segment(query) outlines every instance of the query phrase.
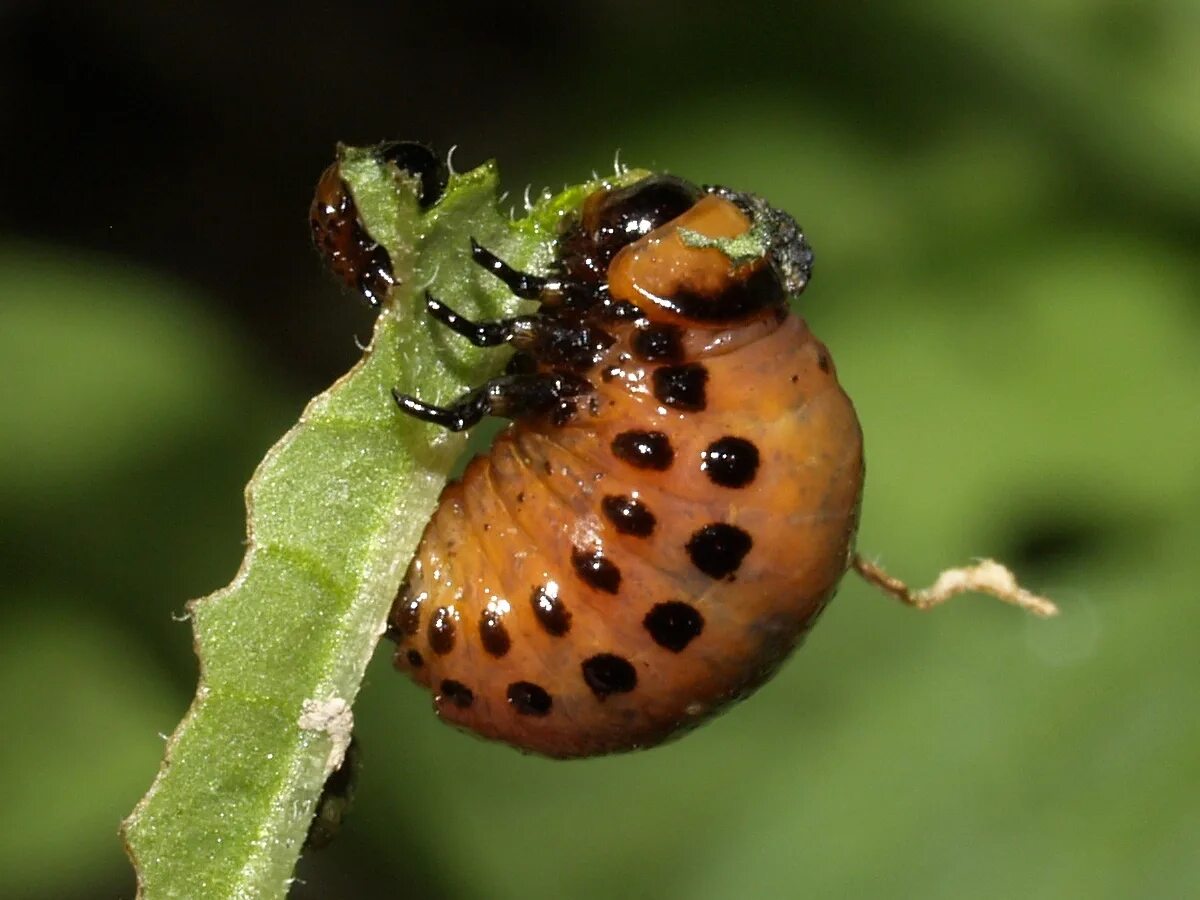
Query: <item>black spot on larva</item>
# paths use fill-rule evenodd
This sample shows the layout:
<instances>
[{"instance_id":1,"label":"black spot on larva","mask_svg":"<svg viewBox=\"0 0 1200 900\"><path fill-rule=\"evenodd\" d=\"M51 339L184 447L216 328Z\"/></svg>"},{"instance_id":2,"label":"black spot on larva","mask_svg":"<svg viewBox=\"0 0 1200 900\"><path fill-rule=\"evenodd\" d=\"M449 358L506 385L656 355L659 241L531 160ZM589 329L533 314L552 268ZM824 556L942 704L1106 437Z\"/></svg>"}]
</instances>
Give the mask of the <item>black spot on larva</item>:
<instances>
[{"instance_id":1,"label":"black spot on larva","mask_svg":"<svg viewBox=\"0 0 1200 900\"><path fill-rule=\"evenodd\" d=\"M473 703L474 697L473 692L461 682L451 679L446 679L441 682L440 691L442 698L452 703L457 707L463 709L467 708Z\"/></svg>"},{"instance_id":2,"label":"black spot on larva","mask_svg":"<svg viewBox=\"0 0 1200 900\"><path fill-rule=\"evenodd\" d=\"M713 578L723 578L736 572L745 556L752 547L752 539L746 531L736 526L725 523L713 523L698 529L687 542L686 549L693 564L701 571Z\"/></svg>"},{"instance_id":3,"label":"black spot on larva","mask_svg":"<svg viewBox=\"0 0 1200 900\"><path fill-rule=\"evenodd\" d=\"M570 629L571 615L563 602L559 597L557 584L551 583L547 585L541 585L534 588L530 599L536 618L543 629L551 635L560 637L566 634Z\"/></svg>"},{"instance_id":4,"label":"black spot on larva","mask_svg":"<svg viewBox=\"0 0 1200 900\"><path fill-rule=\"evenodd\" d=\"M705 622L699 611L689 604L677 601L656 604L644 618L643 625L657 644L673 652L680 652L695 638L701 634Z\"/></svg>"},{"instance_id":5,"label":"black spot on larva","mask_svg":"<svg viewBox=\"0 0 1200 900\"><path fill-rule=\"evenodd\" d=\"M683 317L707 323L731 322L751 316L768 307L786 305L786 294L782 281L772 265L759 265L745 276L735 277L721 290L715 293L689 286L684 286L668 297L656 298L657 304Z\"/></svg>"},{"instance_id":6,"label":"black spot on larva","mask_svg":"<svg viewBox=\"0 0 1200 900\"><path fill-rule=\"evenodd\" d=\"M655 397L664 405L687 412L696 412L704 410L707 404L706 391L708 372L705 366L699 363L690 363L682 365L661 366L652 373L652 389Z\"/></svg>"},{"instance_id":7,"label":"black spot on larva","mask_svg":"<svg viewBox=\"0 0 1200 900\"><path fill-rule=\"evenodd\" d=\"M511 647L511 639L503 622L503 615L491 608L486 608L482 611L479 627L481 642L486 652L497 658L504 656Z\"/></svg>"},{"instance_id":8,"label":"black spot on larva","mask_svg":"<svg viewBox=\"0 0 1200 900\"><path fill-rule=\"evenodd\" d=\"M573 547L571 560L574 570L583 581L598 590L613 594L618 592L621 579L621 574L618 567L598 551Z\"/></svg>"},{"instance_id":9,"label":"black spot on larva","mask_svg":"<svg viewBox=\"0 0 1200 900\"><path fill-rule=\"evenodd\" d=\"M702 459L701 468L712 482L720 486L732 488L741 488L753 481L758 470L760 459L758 450L754 443L746 439L732 436L725 436L711 443L701 454Z\"/></svg>"},{"instance_id":10,"label":"black spot on larva","mask_svg":"<svg viewBox=\"0 0 1200 900\"><path fill-rule=\"evenodd\" d=\"M379 306L395 281L387 250L374 241L364 227L348 188L340 176L340 164L335 163L321 175L310 211L310 222L315 243L333 272L348 285L360 291L371 306Z\"/></svg>"},{"instance_id":11,"label":"black spot on larva","mask_svg":"<svg viewBox=\"0 0 1200 900\"><path fill-rule=\"evenodd\" d=\"M674 452L668 436L661 432L634 431L622 432L613 439L611 449L617 458L637 468L664 471L670 468L674 458Z\"/></svg>"},{"instance_id":12,"label":"black spot on larva","mask_svg":"<svg viewBox=\"0 0 1200 900\"><path fill-rule=\"evenodd\" d=\"M678 326L669 324L654 324L636 330L632 339L633 350L641 360L651 362L677 362L683 358L682 332Z\"/></svg>"},{"instance_id":13,"label":"black spot on larva","mask_svg":"<svg viewBox=\"0 0 1200 900\"><path fill-rule=\"evenodd\" d=\"M452 610L446 607L439 607L435 612L429 623L427 637L431 648L439 655L447 654L453 649L455 641L456 623Z\"/></svg>"},{"instance_id":14,"label":"black spot on larva","mask_svg":"<svg viewBox=\"0 0 1200 900\"><path fill-rule=\"evenodd\" d=\"M817 363L822 372L829 373L831 368L831 365L829 357L825 352L820 352L818 355Z\"/></svg>"},{"instance_id":15,"label":"black spot on larva","mask_svg":"<svg viewBox=\"0 0 1200 900\"><path fill-rule=\"evenodd\" d=\"M533 683L525 681L521 681L510 684L507 689L507 700L519 714L542 717L550 712L552 705L552 699L545 689Z\"/></svg>"},{"instance_id":16,"label":"black spot on larva","mask_svg":"<svg viewBox=\"0 0 1200 900\"><path fill-rule=\"evenodd\" d=\"M603 513L619 533L639 537L647 537L653 533L656 523L656 518L646 505L639 500L628 496L609 495L603 498L601 505Z\"/></svg>"},{"instance_id":17,"label":"black spot on larva","mask_svg":"<svg viewBox=\"0 0 1200 900\"><path fill-rule=\"evenodd\" d=\"M420 614L425 594L422 593L416 596L404 596L402 587L402 593L392 614L392 621L397 631L405 635L413 635L418 632L420 624Z\"/></svg>"},{"instance_id":18,"label":"black spot on larva","mask_svg":"<svg viewBox=\"0 0 1200 900\"><path fill-rule=\"evenodd\" d=\"M409 665L415 668L419 668L423 666L424 662L423 658L419 651L411 649L407 651L406 657Z\"/></svg>"},{"instance_id":19,"label":"black spot on larva","mask_svg":"<svg viewBox=\"0 0 1200 900\"><path fill-rule=\"evenodd\" d=\"M589 687L598 698L603 699L613 693L626 693L635 689L637 682L637 674L633 666L628 660L614 654L605 653L593 656L581 663L583 678Z\"/></svg>"}]
</instances>

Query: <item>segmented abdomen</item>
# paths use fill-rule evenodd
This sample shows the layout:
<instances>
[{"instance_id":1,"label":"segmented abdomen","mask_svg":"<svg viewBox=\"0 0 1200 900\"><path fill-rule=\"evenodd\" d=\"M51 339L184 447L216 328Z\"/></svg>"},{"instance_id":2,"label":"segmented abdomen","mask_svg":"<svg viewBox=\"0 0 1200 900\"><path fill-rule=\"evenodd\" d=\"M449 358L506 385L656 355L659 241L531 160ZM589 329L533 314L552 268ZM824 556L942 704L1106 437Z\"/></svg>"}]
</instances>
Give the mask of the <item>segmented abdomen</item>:
<instances>
[{"instance_id":1,"label":"segmented abdomen","mask_svg":"<svg viewBox=\"0 0 1200 900\"><path fill-rule=\"evenodd\" d=\"M517 421L445 491L390 616L398 666L432 689L440 716L480 734L551 756L579 756L650 746L695 724L762 683L789 653L826 603L846 567L854 536L862 477L861 435L851 403L838 385L827 351L798 317L789 314L777 327L739 344L699 352L704 333L686 333L689 359L658 365L634 362L631 325L615 329L616 343L589 377L597 388L566 425Z\"/></svg>"}]
</instances>

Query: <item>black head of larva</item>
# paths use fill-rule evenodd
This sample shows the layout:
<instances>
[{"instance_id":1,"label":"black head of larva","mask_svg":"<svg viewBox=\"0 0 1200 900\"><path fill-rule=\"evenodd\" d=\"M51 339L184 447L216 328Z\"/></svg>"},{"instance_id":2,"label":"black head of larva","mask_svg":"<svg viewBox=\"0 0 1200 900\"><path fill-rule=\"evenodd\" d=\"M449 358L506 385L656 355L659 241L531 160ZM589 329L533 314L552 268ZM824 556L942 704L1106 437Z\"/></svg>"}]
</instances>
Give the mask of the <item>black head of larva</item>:
<instances>
[{"instance_id":1,"label":"black head of larva","mask_svg":"<svg viewBox=\"0 0 1200 900\"><path fill-rule=\"evenodd\" d=\"M703 192L699 187L683 179L668 175L653 175L625 187L598 191L590 195L585 202L577 225L565 235L560 245L560 261L563 271L569 278L587 281L602 281L609 263L620 249L674 219L692 207Z\"/></svg>"},{"instance_id":2,"label":"black head of larva","mask_svg":"<svg viewBox=\"0 0 1200 900\"><path fill-rule=\"evenodd\" d=\"M436 204L444 194L449 180L448 166L430 147L419 142L409 141L394 141L381 144L376 151L380 160L394 165L400 170L411 176L415 176L420 181L419 205L424 209Z\"/></svg>"}]
</instances>

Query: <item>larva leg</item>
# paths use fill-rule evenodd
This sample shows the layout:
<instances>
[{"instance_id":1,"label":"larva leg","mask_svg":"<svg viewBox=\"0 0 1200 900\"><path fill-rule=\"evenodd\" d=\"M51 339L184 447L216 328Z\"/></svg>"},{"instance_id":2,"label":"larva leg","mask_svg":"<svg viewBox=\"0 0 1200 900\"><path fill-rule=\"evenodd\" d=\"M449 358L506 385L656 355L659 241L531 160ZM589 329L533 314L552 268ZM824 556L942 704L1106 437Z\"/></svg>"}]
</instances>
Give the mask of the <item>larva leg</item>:
<instances>
[{"instance_id":1,"label":"larva leg","mask_svg":"<svg viewBox=\"0 0 1200 900\"><path fill-rule=\"evenodd\" d=\"M471 243L473 261L503 282L516 297L536 301L549 308L568 304L572 306L591 305L595 298L594 287L554 278L545 278L517 270L485 248L472 238Z\"/></svg>"},{"instance_id":2,"label":"larva leg","mask_svg":"<svg viewBox=\"0 0 1200 900\"><path fill-rule=\"evenodd\" d=\"M516 297L528 300L541 300L543 294L551 283L548 279L518 271L489 251L472 238L471 243L473 261L502 281Z\"/></svg>"},{"instance_id":3,"label":"larva leg","mask_svg":"<svg viewBox=\"0 0 1200 900\"><path fill-rule=\"evenodd\" d=\"M460 315L444 303L426 292L426 308L430 316L477 347L487 347L498 346L513 339L517 334L530 331L535 327L536 317L530 316L515 317L489 322L474 322Z\"/></svg>"},{"instance_id":4,"label":"larva leg","mask_svg":"<svg viewBox=\"0 0 1200 900\"><path fill-rule=\"evenodd\" d=\"M510 374L499 376L468 392L446 407L429 404L393 389L393 397L402 411L416 418L459 432L470 428L489 415L512 418L553 412L572 398L593 390L589 381L568 374L550 373Z\"/></svg>"},{"instance_id":5,"label":"larva leg","mask_svg":"<svg viewBox=\"0 0 1200 900\"><path fill-rule=\"evenodd\" d=\"M579 370L585 370L594 365L615 340L610 333L599 327L578 322L566 323L542 316L518 316L490 322L475 322L466 318L427 292L426 297L426 308L432 318L479 347L489 347L509 343L519 350L530 351L535 358L550 366Z\"/></svg>"}]
</instances>

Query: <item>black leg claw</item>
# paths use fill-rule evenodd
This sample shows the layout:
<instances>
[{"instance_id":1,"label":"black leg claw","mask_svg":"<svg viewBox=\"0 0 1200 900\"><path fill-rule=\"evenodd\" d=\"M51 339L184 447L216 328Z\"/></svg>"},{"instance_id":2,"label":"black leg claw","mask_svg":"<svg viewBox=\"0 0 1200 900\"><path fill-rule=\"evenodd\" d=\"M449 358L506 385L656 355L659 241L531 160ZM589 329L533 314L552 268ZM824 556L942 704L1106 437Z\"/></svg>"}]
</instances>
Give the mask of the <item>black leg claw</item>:
<instances>
[{"instance_id":1,"label":"black leg claw","mask_svg":"<svg viewBox=\"0 0 1200 900\"><path fill-rule=\"evenodd\" d=\"M457 334L467 339L474 345L480 347L498 346L510 340L519 324L528 320L523 318L509 319L492 322L476 323L462 316L427 291L425 297L427 310L431 317Z\"/></svg>"},{"instance_id":2,"label":"black leg claw","mask_svg":"<svg viewBox=\"0 0 1200 900\"><path fill-rule=\"evenodd\" d=\"M392 392L394 400L403 412L417 419L441 426L452 432L460 432L468 429L483 419L491 411L491 404L485 391L472 391L449 407L441 407L423 402L394 388Z\"/></svg>"},{"instance_id":3,"label":"black leg claw","mask_svg":"<svg viewBox=\"0 0 1200 900\"><path fill-rule=\"evenodd\" d=\"M534 275L518 271L478 243L475 239L471 238L472 257L473 261L502 281L516 297L528 300L542 300L545 293L558 284Z\"/></svg>"},{"instance_id":4,"label":"black leg claw","mask_svg":"<svg viewBox=\"0 0 1200 900\"><path fill-rule=\"evenodd\" d=\"M460 432L470 428L490 414L510 418L550 412L567 400L588 392L592 387L588 380L566 373L535 372L527 374L513 374L499 376L468 392L446 407L428 404L393 388L393 397L402 411L420 420L439 425L453 432Z\"/></svg>"},{"instance_id":5,"label":"black leg claw","mask_svg":"<svg viewBox=\"0 0 1200 900\"><path fill-rule=\"evenodd\" d=\"M556 425L566 425L578 409L574 399L593 390L591 382L570 370L587 370L612 343L614 338L601 328L564 323L538 316L519 316L491 322L474 322L464 317L426 291L426 309L432 318L477 346L488 347L511 343L519 350L505 375L496 377L444 407L427 403L393 388L394 401L405 414L456 432L465 431L490 414L510 418L549 414ZM578 299L593 300L595 292L580 284L544 278L515 270L471 238L472 259L502 281L515 296L552 306ZM538 362L554 368L539 372Z\"/></svg>"}]
</instances>

